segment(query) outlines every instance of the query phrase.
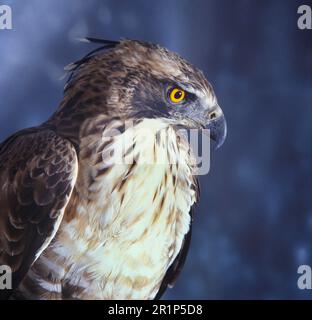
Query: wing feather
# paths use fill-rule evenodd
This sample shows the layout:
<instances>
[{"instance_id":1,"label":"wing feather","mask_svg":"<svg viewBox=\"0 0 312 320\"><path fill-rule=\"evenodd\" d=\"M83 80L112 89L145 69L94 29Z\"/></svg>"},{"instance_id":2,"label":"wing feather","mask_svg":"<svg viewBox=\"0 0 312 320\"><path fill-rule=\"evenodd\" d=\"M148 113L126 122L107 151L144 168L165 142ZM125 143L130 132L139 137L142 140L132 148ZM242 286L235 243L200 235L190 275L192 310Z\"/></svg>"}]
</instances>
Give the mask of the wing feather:
<instances>
[{"instance_id":1,"label":"wing feather","mask_svg":"<svg viewBox=\"0 0 312 320\"><path fill-rule=\"evenodd\" d=\"M76 151L70 142L60 137L53 131L48 129L35 128L21 131L10 138L0 145L0 265L7 265L11 267L13 274L13 289L17 287L30 267L42 252L49 244L55 235L63 216L65 208L70 198L77 177L78 165ZM2 290L2 296L11 292Z\"/></svg>"},{"instance_id":2,"label":"wing feather","mask_svg":"<svg viewBox=\"0 0 312 320\"><path fill-rule=\"evenodd\" d=\"M191 239L192 233L192 225L194 210L194 204L190 211L191 220L190 227L188 232L185 236L179 253L173 262L168 269L163 279L157 294L153 300L159 300L168 288L172 288L175 284L184 266L190 246ZM199 187L198 182L199 181L195 180L196 186L197 196L199 193Z\"/></svg>"}]
</instances>

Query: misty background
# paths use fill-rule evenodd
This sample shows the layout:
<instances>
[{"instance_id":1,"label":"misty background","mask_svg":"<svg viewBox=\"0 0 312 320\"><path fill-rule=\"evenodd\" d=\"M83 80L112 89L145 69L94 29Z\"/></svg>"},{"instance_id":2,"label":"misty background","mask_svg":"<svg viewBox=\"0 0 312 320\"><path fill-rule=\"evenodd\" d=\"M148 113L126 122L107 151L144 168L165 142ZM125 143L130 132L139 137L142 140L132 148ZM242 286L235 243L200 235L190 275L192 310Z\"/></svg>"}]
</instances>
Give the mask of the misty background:
<instances>
[{"instance_id":1,"label":"misty background","mask_svg":"<svg viewBox=\"0 0 312 320\"><path fill-rule=\"evenodd\" d=\"M277 0L273 1L247 0L191 0L126 1L106 0L38 0L16 1L2 0L1 4L11 5L13 13L13 30L0 30L0 141L21 128L38 125L49 117L61 101L64 81L60 80L64 66L92 50L95 46L77 42L76 38L89 35L109 39L130 38L156 42L178 53L203 70L208 80L212 83L227 120L228 136L224 145L213 154L210 173L201 178L201 201L196 211L191 248L185 267L174 288L166 292L165 299L312 299L312 290L299 290L297 286L297 267L302 264L312 265L312 129L312 30L301 31L297 27L297 7L310 1Z\"/></svg>"}]
</instances>

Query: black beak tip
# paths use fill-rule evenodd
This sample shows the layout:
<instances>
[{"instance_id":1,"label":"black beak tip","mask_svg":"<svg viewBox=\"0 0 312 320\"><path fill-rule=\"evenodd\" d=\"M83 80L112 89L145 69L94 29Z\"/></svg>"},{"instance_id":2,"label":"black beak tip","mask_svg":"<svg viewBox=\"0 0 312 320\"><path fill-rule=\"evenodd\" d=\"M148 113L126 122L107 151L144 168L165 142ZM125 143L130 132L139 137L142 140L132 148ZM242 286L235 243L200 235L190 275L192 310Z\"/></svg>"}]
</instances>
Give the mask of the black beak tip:
<instances>
[{"instance_id":1,"label":"black beak tip","mask_svg":"<svg viewBox=\"0 0 312 320\"><path fill-rule=\"evenodd\" d=\"M215 120L209 124L208 129L210 129L210 137L212 141L211 145L213 150L215 150L222 146L226 138L227 132L227 126L226 121L224 115L222 115L222 116Z\"/></svg>"}]
</instances>

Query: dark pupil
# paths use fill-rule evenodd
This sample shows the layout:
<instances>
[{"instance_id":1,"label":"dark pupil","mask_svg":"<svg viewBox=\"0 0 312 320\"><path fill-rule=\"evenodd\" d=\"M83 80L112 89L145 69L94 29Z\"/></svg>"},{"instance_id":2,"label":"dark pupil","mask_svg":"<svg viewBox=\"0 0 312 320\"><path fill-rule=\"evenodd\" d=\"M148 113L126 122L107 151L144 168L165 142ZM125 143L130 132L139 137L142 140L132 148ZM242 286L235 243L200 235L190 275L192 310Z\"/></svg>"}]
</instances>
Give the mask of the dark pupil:
<instances>
[{"instance_id":1,"label":"dark pupil","mask_svg":"<svg viewBox=\"0 0 312 320\"><path fill-rule=\"evenodd\" d=\"M182 92L181 91L177 91L174 95L174 98L178 100L181 98L182 94Z\"/></svg>"}]
</instances>

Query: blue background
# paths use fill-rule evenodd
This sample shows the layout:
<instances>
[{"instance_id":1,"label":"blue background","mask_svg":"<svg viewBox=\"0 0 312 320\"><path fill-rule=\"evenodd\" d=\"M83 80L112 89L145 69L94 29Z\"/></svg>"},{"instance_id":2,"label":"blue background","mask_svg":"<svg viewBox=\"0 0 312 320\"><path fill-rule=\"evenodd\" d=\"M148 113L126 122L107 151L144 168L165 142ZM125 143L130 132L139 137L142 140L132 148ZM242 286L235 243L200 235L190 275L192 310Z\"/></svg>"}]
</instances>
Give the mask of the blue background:
<instances>
[{"instance_id":1,"label":"blue background","mask_svg":"<svg viewBox=\"0 0 312 320\"><path fill-rule=\"evenodd\" d=\"M110 39L135 38L159 43L177 52L202 69L213 85L228 122L228 137L224 146L213 155L210 174L201 178L202 196L195 218L193 240L187 263L175 288L166 293L165 298L202 299L226 299L257 298L261 299L312 298L312 291L302 291L297 288L297 269L300 264L312 264L312 192L312 128L312 31L297 29L297 7L310 1L277 0L273 1L248 0L216 0L204 1L160 0L156 1L44 0L11 1L2 0L1 4L11 4L13 12L13 31L0 31L0 140L19 129L41 123L54 111L61 99L64 81L60 81L63 66L93 49L89 45L76 42L75 38L87 35Z\"/></svg>"}]
</instances>

